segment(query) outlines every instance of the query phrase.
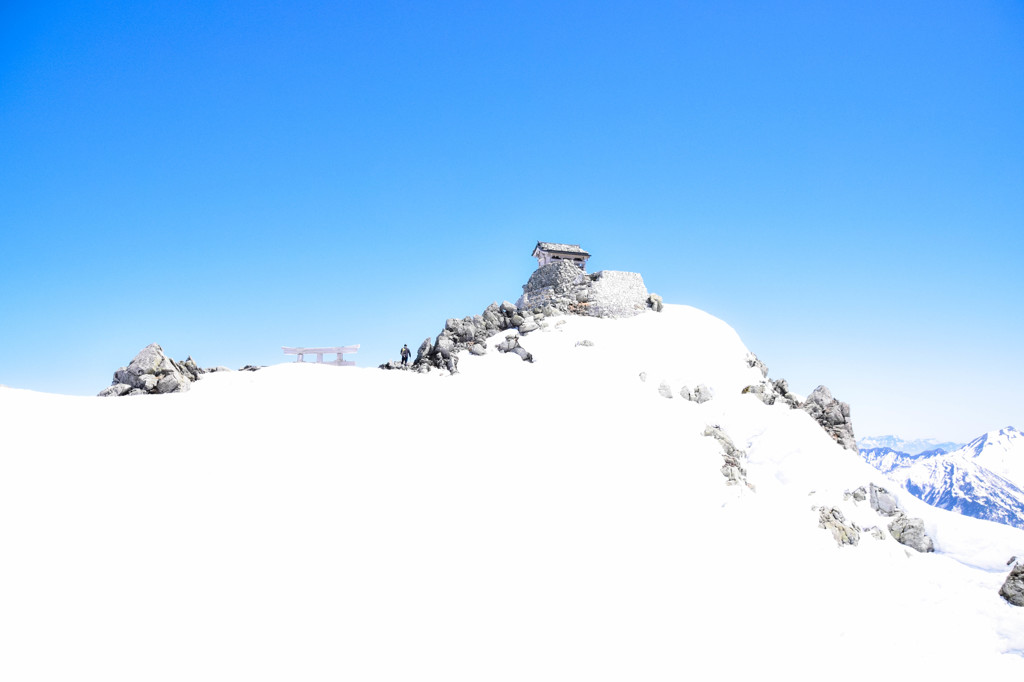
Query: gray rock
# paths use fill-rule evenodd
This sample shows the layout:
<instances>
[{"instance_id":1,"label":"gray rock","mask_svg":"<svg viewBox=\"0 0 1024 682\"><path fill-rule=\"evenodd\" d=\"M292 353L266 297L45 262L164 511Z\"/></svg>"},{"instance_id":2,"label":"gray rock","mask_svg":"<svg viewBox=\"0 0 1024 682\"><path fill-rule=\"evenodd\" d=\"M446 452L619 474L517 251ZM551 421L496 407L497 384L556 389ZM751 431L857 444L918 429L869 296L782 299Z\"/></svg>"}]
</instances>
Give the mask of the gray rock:
<instances>
[{"instance_id":1,"label":"gray rock","mask_svg":"<svg viewBox=\"0 0 1024 682\"><path fill-rule=\"evenodd\" d=\"M640 381L642 382L646 382L647 377L647 373L645 372L640 372L639 377Z\"/></svg>"},{"instance_id":2,"label":"gray rock","mask_svg":"<svg viewBox=\"0 0 1024 682\"><path fill-rule=\"evenodd\" d=\"M871 536L877 540L884 540L886 536L883 530L876 526L872 526L863 530L865 532L869 532Z\"/></svg>"},{"instance_id":3,"label":"gray rock","mask_svg":"<svg viewBox=\"0 0 1024 682\"><path fill-rule=\"evenodd\" d=\"M157 392L158 385L160 381L156 375L152 374L145 374L137 377L134 387L143 390L148 393ZM171 392L169 391L158 391L161 392Z\"/></svg>"},{"instance_id":4,"label":"gray rock","mask_svg":"<svg viewBox=\"0 0 1024 682\"><path fill-rule=\"evenodd\" d=\"M1016 606L1024 606L1024 564L1017 564L1011 570L999 591L1000 596L1010 604Z\"/></svg>"},{"instance_id":5,"label":"gray rock","mask_svg":"<svg viewBox=\"0 0 1024 682\"><path fill-rule=\"evenodd\" d=\"M577 341L575 345L577 346L590 347L594 347L594 342L587 339L582 339L584 340Z\"/></svg>"},{"instance_id":6,"label":"gray rock","mask_svg":"<svg viewBox=\"0 0 1024 682\"><path fill-rule=\"evenodd\" d=\"M693 391L693 401L699 404L709 401L713 398L714 394L712 389L700 383Z\"/></svg>"},{"instance_id":7,"label":"gray rock","mask_svg":"<svg viewBox=\"0 0 1024 682\"><path fill-rule=\"evenodd\" d=\"M648 298L648 306L656 312L661 312L664 306L662 297L659 294L651 293Z\"/></svg>"},{"instance_id":8,"label":"gray rock","mask_svg":"<svg viewBox=\"0 0 1024 682\"><path fill-rule=\"evenodd\" d=\"M540 326L537 321L536 317L532 317L525 320L518 328L520 333L525 335L540 328Z\"/></svg>"},{"instance_id":9,"label":"gray rock","mask_svg":"<svg viewBox=\"0 0 1024 682\"><path fill-rule=\"evenodd\" d=\"M889 525L888 529L891 535L899 542L921 552L934 552L934 545L932 539L924 532L924 523L922 519L909 517L900 511Z\"/></svg>"},{"instance_id":10,"label":"gray rock","mask_svg":"<svg viewBox=\"0 0 1024 682\"><path fill-rule=\"evenodd\" d=\"M511 316L510 321L511 326L515 327L519 327L525 322L525 318L521 314L517 313Z\"/></svg>"},{"instance_id":11,"label":"gray rock","mask_svg":"<svg viewBox=\"0 0 1024 682\"><path fill-rule=\"evenodd\" d=\"M660 383L658 388L658 392L661 396L665 398L672 399L673 395L672 388L667 382L664 381Z\"/></svg>"},{"instance_id":12,"label":"gray rock","mask_svg":"<svg viewBox=\"0 0 1024 682\"><path fill-rule=\"evenodd\" d=\"M184 363L179 364L165 355L161 347L154 343L141 350L127 367L122 367L115 371L111 388L116 390L105 389L99 393L103 396L113 396L180 392L188 390L191 382L198 379L200 372L191 357ZM115 387L129 385L130 391Z\"/></svg>"},{"instance_id":13,"label":"gray rock","mask_svg":"<svg viewBox=\"0 0 1024 682\"><path fill-rule=\"evenodd\" d=\"M819 527L830 531L839 546L848 545L856 546L859 542L860 536L860 530L854 523L847 523L842 511L837 508L823 506L818 508L819 514Z\"/></svg>"},{"instance_id":14,"label":"gray rock","mask_svg":"<svg viewBox=\"0 0 1024 682\"><path fill-rule=\"evenodd\" d=\"M761 372L763 377L767 379L768 373L768 367L761 361L758 358L754 353L748 353L746 359L748 366L758 368Z\"/></svg>"},{"instance_id":15,"label":"gray rock","mask_svg":"<svg viewBox=\"0 0 1024 682\"><path fill-rule=\"evenodd\" d=\"M854 435L849 405L834 399L828 388L824 386L818 386L802 405L802 409L818 422L833 439L843 447L858 453L856 440Z\"/></svg>"},{"instance_id":16,"label":"gray rock","mask_svg":"<svg viewBox=\"0 0 1024 682\"><path fill-rule=\"evenodd\" d=\"M759 382L758 384L748 385L740 393L752 395L762 402L767 405L774 405L777 396L772 386L767 382Z\"/></svg>"},{"instance_id":17,"label":"gray rock","mask_svg":"<svg viewBox=\"0 0 1024 682\"><path fill-rule=\"evenodd\" d=\"M741 394L752 394L767 405L773 405L777 402L784 402L791 408L799 407L800 403L796 396L789 392L788 384L784 378L776 381L768 379L755 384L750 385L741 390Z\"/></svg>"},{"instance_id":18,"label":"gray rock","mask_svg":"<svg viewBox=\"0 0 1024 682\"><path fill-rule=\"evenodd\" d=\"M852 498L854 501L859 502L865 501L867 498L867 492L866 487L862 486L851 492L844 493L844 500L848 500Z\"/></svg>"},{"instance_id":19,"label":"gray rock","mask_svg":"<svg viewBox=\"0 0 1024 682\"><path fill-rule=\"evenodd\" d=\"M895 497L885 489L870 483L869 488L870 506L881 515L890 517L900 513L900 509Z\"/></svg>"},{"instance_id":20,"label":"gray rock","mask_svg":"<svg viewBox=\"0 0 1024 682\"><path fill-rule=\"evenodd\" d=\"M720 443L723 453L723 464L720 470L727 480L726 485L737 485L742 484L754 491L754 485L747 480L747 473L741 462L747 458L745 451L737 448L729 436L717 425L708 425L703 432L704 436L712 437Z\"/></svg>"},{"instance_id":21,"label":"gray rock","mask_svg":"<svg viewBox=\"0 0 1024 682\"><path fill-rule=\"evenodd\" d=\"M680 390L679 394L682 399L689 401L694 401L695 397L693 392L688 386L684 385Z\"/></svg>"},{"instance_id":22,"label":"gray rock","mask_svg":"<svg viewBox=\"0 0 1024 682\"><path fill-rule=\"evenodd\" d=\"M486 354L486 344L475 343L469 347L469 352L474 355L479 356Z\"/></svg>"},{"instance_id":23,"label":"gray rock","mask_svg":"<svg viewBox=\"0 0 1024 682\"><path fill-rule=\"evenodd\" d=\"M419 346L416 357L413 363L416 367L428 362L433 350L433 346L430 337L427 337Z\"/></svg>"},{"instance_id":24,"label":"gray rock","mask_svg":"<svg viewBox=\"0 0 1024 682\"><path fill-rule=\"evenodd\" d=\"M161 377L157 383L155 392L163 394L179 392L187 390L189 383L180 373L168 372Z\"/></svg>"},{"instance_id":25,"label":"gray rock","mask_svg":"<svg viewBox=\"0 0 1024 682\"><path fill-rule=\"evenodd\" d=\"M496 346L499 352L506 353L512 353L518 355L521 359L532 363L534 361L533 356L522 347L519 343L519 338L513 334L506 336L506 340Z\"/></svg>"},{"instance_id":26,"label":"gray rock","mask_svg":"<svg viewBox=\"0 0 1024 682\"><path fill-rule=\"evenodd\" d=\"M124 383L116 383L105 389L98 394L99 397L121 396L126 394L132 390L132 386Z\"/></svg>"}]
</instances>

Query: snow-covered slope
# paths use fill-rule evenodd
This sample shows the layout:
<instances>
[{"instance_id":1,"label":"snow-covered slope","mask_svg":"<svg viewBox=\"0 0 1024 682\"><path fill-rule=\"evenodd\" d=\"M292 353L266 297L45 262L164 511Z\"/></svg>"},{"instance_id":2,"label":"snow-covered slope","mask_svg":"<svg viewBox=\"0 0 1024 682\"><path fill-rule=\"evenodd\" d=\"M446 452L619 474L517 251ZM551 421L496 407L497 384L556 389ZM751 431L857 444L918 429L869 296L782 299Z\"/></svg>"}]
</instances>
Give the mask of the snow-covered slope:
<instances>
[{"instance_id":1,"label":"snow-covered slope","mask_svg":"<svg viewBox=\"0 0 1024 682\"><path fill-rule=\"evenodd\" d=\"M856 455L838 446L806 413L740 393L761 374L746 364L747 349L727 324L691 307L669 306L631 319L551 318L549 328L522 338L535 364L506 353L462 358L456 377L287 363L256 372L209 374L184 394L108 399L69 397L0 388L0 642L0 680L250 680L617 680L740 679L777 672L791 679L861 679L865 665L889 675L1023 674L1024 612L998 597L1010 554L1024 555L1024 531L951 514L895 491L910 515L923 517L937 551L926 555L866 531L889 521L843 493L882 477ZM715 423L746 453L747 480L755 487L727 486L719 441L702 434ZM818 525L821 506L835 507L865 531L858 546L841 547ZM681 386L711 386L715 398L701 405L677 397ZM657 389L664 382L677 396L666 400Z\"/></svg>"},{"instance_id":2,"label":"snow-covered slope","mask_svg":"<svg viewBox=\"0 0 1024 682\"><path fill-rule=\"evenodd\" d=\"M926 453L911 455L881 448L860 451L864 459L917 497L935 506L977 518L998 522L1024 529L1024 436L1012 426L983 435L959 449L949 453Z\"/></svg>"},{"instance_id":3,"label":"snow-covered slope","mask_svg":"<svg viewBox=\"0 0 1024 682\"><path fill-rule=\"evenodd\" d=\"M858 449L867 450L884 448L912 455L939 450L949 452L960 448L964 444L952 442L941 442L933 438L912 440L908 441L893 435L863 437L858 439Z\"/></svg>"}]
</instances>

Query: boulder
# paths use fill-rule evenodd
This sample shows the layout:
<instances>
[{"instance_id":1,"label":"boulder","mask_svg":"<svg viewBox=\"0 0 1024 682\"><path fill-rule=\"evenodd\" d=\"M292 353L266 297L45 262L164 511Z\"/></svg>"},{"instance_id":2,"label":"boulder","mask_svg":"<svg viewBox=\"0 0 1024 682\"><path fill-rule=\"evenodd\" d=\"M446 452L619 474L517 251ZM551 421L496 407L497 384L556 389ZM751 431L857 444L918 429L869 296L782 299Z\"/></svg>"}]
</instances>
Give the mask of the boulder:
<instances>
[{"instance_id":1,"label":"boulder","mask_svg":"<svg viewBox=\"0 0 1024 682\"><path fill-rule=\"evenodd\" d=\"M520 333L525 335L540 328L536 317L531 317L526 319L518 328Z\"/></svg>"},{"instance_id":2,"label":"boulder","mask_svg":"<svg viewBox=\"0 0 1024 682\"><path fill-rule=\"evenodd\" d=\"M1011 570L999 591L1000 596L1010 604L1016 606L1024 606L1024 564L1016 564Z\"/></svg>"},{"instance_id":3,"label":"boulder","mask_svg":"<svg viewBox=\"0 0 1024 682\"><path fill-rule=\"evenodd\" d=\"M885 489L870 483L868 487L869 493L870 504L872 508L881 515L890 517L900 513L900 509L895 497Z\"/></svg>"},{"instance_id":4,"label":"boulder","mask_svg":"<svg viewBox=\"0 0 1024 682\"><path fill-rule=\"evenodd\" d=\"M820 424L833 439L843 447L854 452L858 452L856 440L854 435L849 405L834 399L828 388L824 386L818 386L807 399L801 407L805 411Z\"/></svg>"},{"instance_id":5,"label":"boulder","mask_svg":"<svg viewBox=\"0 0 1024 682\"><path fill-rule=\"evenodd\" d=\"M714 394L712 389L700 383L693 391L693 401L699 404L709 401L713 398Z\"/></svg>"},{"instance_id":6,"label":"boulder","mask_svg":"<svg viewBox=\"0 0 1024 682\"><path fill-rule=\"evenodd\" d=\"M924 532L924 523L922 519L909 517L900 511L888 527L890 534L899 542L921 552L934 552L934 545L932 539Z\"/></svg>"},{"instance_id":7,"label":"boulder","mask_svg":"<svg viewBox=\"0 0 1024 682\"><path fill-rule=\"evenodd\" d=\"M533 356L519 345L519 338L513 334L506 336L506 340L497 345L498 351L504 353L512 353L518 355L523 361L533 362Z\"/></svg>"},{"instance_id":8,"label":"boulder","mask_svg":"<svg viewBox=\"0 0 1024 682\"><path fill-rule=\"evenodd\" d=\"M415 359L413 364L417 366L429 361L429 358L432 354L433 345L429 336L420 345Z\"/></svg>"},{"instance_id":9,"label":"boulder","mask_svg":"<svg viewBox=\"0 0 1024 682\"><path fill-rule=\"evenodd\" d=\"M99 397L121 396L126 394L132 390L132 385L121 383L116 383L105 389L98 394Z\"/></svg>"},{"instance_id":10,"label":"boulder","mask_svg":"<svg viewBox=\"0 0 1024 682\"><path fill-rule=\"evenodd\" d=\"M859 542L860 536L860 529L853 523L847 524L844 515L838 508L822 506L818 508L819 514L819 527L830 531L839 546L850 545L856 546Z\"/></svg>"},{"instance_id":11,"label":"boulder","mask_svg":"<svg viewBox=\"0 0 1024 682\"><path fill-rule=\"evenodd\" d=\"M662 297L659 294L651 293L648 298L647 302L649 307L656 312L661 312L664 306Z\"/></svg>"}]
</instances>

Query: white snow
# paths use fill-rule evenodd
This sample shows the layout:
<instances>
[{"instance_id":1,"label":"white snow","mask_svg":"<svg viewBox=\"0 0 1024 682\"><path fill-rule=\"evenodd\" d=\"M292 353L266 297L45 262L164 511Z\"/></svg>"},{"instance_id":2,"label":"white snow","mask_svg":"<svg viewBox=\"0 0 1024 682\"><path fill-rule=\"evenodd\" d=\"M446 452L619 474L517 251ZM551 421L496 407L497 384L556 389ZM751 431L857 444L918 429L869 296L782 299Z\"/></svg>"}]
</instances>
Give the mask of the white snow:
<instances>
[{"instance_id":1,"label":"white snow","mask_svg":"<svg viewBox=\"0 0 1024 682\"><path fill-rule=\"evenodd\" d=\"M935 509L902 492L899 503L925 521L938 552L927 555L863 532L859 547L840 547L818 523L817 505L837 506L862 528L888 525L864 502L843 501L843 492L884 478L852 452L841 449L807 414L739 393L761 375L745 363L747 350L730 326L692 307L670 306L629 319L549 318L550 328L521 339L536 363L493 350L481 358L463 355L454 377L305 364L208 375L183 394L106 399L70 397L0 387L0 679L9 680L568 680L737 679L774 672L792 679L853 679L866 671L939 676L1024 673L1024 608L1009 607L998 595L1012 553L1024 557L1024 532ZM725 486L720 446L701 432L717 423L749 454L748 478L757 490ZM678 398L681 386L712 386L716 398L701 405ZM658 395L660 382L671 384L675 399Z\"/></svg>"}]
</instances>

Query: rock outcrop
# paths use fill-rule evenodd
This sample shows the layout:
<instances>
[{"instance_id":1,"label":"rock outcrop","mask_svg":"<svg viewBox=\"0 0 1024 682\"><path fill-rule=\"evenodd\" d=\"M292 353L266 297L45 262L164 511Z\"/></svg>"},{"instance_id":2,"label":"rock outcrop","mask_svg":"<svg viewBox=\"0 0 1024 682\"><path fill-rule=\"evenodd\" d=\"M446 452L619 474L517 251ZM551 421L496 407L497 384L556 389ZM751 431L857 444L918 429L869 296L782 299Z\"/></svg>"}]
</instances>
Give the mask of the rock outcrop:
<instances>
[{"instance_id":1,"label":"rock outcrop","mask_svg":"<svg viewBox=\"0 0 1024 682\"><path fill-rule=\"evenodd\" d=\"M925 533L923 520L919 518L909 517L899 505L895 496L884 488L870 483L843 494L844 500L856 503L868 501L871 508L881 516L893 518L888 527L890 535L900 543L922 552L934 552L934 544L931 538ZM879 528L873 526L868 529L875 538L882 539L885 533Z\"/></svg>"},{"instance_id":2,"label":"rock outcrop","mask_svg":"<svg viewBox=\"0 0 1024 682\"><path fill-rule=\"evenodd\" d=\"M1015 606L1024 606L1024 564L1015 564L1011 570L999 591L1000 596L1009 603Z\"/></svg>"},{"instance_id":3,"label":"rock outcrop","mask_svg":"<svg viewBox=\"0 0 1024 682\"><path fill-rule=\"evenodd\" d=\"M828 388L824 386L818 386L800 407L820 424L831 437L844 448L854 452L858 451L848 404L834 399Z\"/></svg>"},{"instance_id":4,"label":"rock outcrop","mask_svg":"<svg viewBox=\"0 0 1024 682\"><path fill-rule=\"evenodd\" d=\"M819 514L819 527L830 531L839 546L848 545L856 546L859 542L860 536L860 530L855 523L847 523L844 514L838 508L822 506L818 508Z\"/></svg>"},{"instance_id":5,"label":"rock outcrop","mask_svg":"<svg viewBox=\"0 0 1024 682\"><path fill-rule=\"evenodd\" d=\"M763 380L742 389L741 393L753 395L766 405L773 405L779 402L784 403L792 409L801 407L801 400L789 390L788 383L785 379L773 380L768 377L768 367L753 353L748 353L746 360L748 366L757 369L761 372Z\"/></svg>"},{"instance_id":6,"label":"rock outcrop","mask_svg":"<svg viewBox=\"0 0 1024 682\"><path fill-rule=\"evenodd\" d=\"M680 397L686 400L700 404L704 403L712 399L714 395L714 391L709 387L703 384L699 384L696 388L690 390L689 386L683 386L680 391Z\"/></svg>"},{"instance_id":7,"label":"rock outcrop","mask_svg":"<svg viewBox=\"0 0 1024 682\"><path fill-rule=\"evenodd\" d=\"M743 485L754 491L754 485L747 480L747 472L741 463L748 457L744 450L737 448L729 436L717 425L708 425L703 432L704 436L711 437L718 441L722 448L724 462L721 468L721 472L726 479L726 485Z\"/></svg>"},{"instance_id":8,"label":"rock outcrop","mask_svg":"<svg viewBox=\"0 0 1024 682\"><path fill-rule=\"evenodd\" d=\"M885 489L870 482L868 493L871 507L882 516L891 517L896 515L902 513L895 497Z\"/></svg>"},{"instance_id":9,"label":"rock outcrop","mask_svg":"<svg viewBox=\"0 0 1024 682\"><path fill-rule=\"evenodd\" d=\"M923 519L908 517L900 510L888 527L890 534L899 542L921 552L934 552L934 545L932 539L925 534Z\"/></svg>"},{"instance_id":10,"label":"rock outcrop","mask_svg":"<svg viewBox=\"0 0 1024 682\"><path fill-rule=\"evenodd\" d=\"M506 335L506 340L497 345L497 351L504 353L512 353L517 355L524 361L532 363L534 360L532 354L527 351L519 343L519 337L514 334Z\"/></svg>"},{"instance_id":11,"label":"rock outcrop","mask_svg":"<svg viewBox=\"0 0 1024 682\"><path fill-rule=\"evenodd\" d=\"M153 343L140 351L127 367L122 367L115 371L112 385L99 393L100 397L148 394L163 394L187 391L191 383L197 380L205 370L200 369L190 356L184 361L179 363L165 355L159 344Z\"/></svg>"}]
</instances>

